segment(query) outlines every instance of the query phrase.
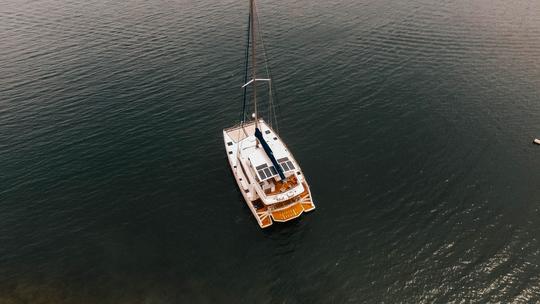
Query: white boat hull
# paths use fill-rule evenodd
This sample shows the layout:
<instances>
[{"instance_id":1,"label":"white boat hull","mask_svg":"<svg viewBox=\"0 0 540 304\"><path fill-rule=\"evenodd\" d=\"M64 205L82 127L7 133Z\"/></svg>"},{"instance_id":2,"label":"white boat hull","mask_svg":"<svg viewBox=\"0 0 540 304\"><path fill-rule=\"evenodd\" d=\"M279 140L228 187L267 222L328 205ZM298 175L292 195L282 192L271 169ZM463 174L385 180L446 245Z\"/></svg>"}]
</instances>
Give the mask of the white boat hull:
<instances>
[{"instance_id":1,"label":"white boat hull","mask_svg":"<svg viewBox=\"0 0 540 304\"><path fill-rule=\"evenodd\" d=\"M245 160L246 156L242 154L243 147L250 144L251 139L249 134L253 134L254 128L254 123L246 123L243 128L238 126L223 130L225 148L227 153L228 161L235 179L245 201L261 228L265 228L273 224L274 221L283 222L291 220L298 217L304 212L308 212L315 209L310 190L306 180L301 172L300 168L277 134L262 120L260 120L259 127L270 139L274 140L273 144L277 151L283 153L287 153L295 165L295 174L298 174L299 182L303 186L298 188L303 189L301 193L294 196L286 195L294 192L292 191L274 196L282 198L280 200L272 199L263 192L256 186L257 179L249 168L246 170Z\"/></svg>"}]
</instances>

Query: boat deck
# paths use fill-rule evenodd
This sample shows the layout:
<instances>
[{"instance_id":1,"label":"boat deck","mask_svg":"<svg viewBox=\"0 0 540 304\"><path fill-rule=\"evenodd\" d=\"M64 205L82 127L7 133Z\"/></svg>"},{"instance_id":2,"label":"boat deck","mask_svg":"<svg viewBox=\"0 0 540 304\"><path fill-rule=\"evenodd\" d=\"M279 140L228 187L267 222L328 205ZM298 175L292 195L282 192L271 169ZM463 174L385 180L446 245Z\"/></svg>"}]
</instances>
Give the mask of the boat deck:
<instances>
[{"instance_id":1,"label":"boat deck","mask_svg":"<svg viewBox=\"0 0 540 304\"><path fill-rule=\"evenodd\" d=\"M311 211L315 209L308 186L302 174L300 167L277 134L261 119L258 126L265 140L272 150L279 163L291 178L283 182L279 181L272 187L268 188L268 183L275 182L270 178L265 179L264 173L260 178L261 173L253 172L257 166L268 165L264 168L270 168L271 164L262 148L257 147L257 140L254 135L255 131L255 122L251 121L236 125L223 130L225 147L228 159L235 178L246 203L252 212L261 228L271 226L274 222L284 222L299 217L302 213ZM263 190L255 187L262 187L263 182L266 183Z\"/></svg>"},{"instance_id":2,"label":"boat deck","mask_svg":"<svg viewBox=\"0 0 540 304\"><path fill-rule=\"evenodd\" d=\"M283 222L293 219L299 216L303 213L304 209L302 205L303 204L297 203L286 208L274 211L271 212L271 215L274 221Z\"/></svg>"},{"instance_id":3,"label":"boat deck","mask_svg":"<svg viewBox=\"0 0 540 304\"><path fill-rule=\"evenodd\" d=\"M241 141L251 135L255 133L255 123L253 122L248 122L250 123L245 123L242 125L237 125L233 127L224 130L225 132L230 138L233 142L237 143Z\"/></svg>"}]
</instances>

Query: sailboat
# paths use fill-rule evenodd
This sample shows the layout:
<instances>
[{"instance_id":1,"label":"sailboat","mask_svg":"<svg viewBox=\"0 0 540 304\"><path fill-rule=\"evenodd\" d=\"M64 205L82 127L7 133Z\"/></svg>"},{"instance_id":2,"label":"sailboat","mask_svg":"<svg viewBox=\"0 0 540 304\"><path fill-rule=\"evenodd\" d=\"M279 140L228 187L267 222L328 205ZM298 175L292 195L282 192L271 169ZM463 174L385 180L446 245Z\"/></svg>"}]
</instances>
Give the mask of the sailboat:
<instances>
[{"instance_id":1,"label":"sailboat","mask_svg":"<svg viewBox=\"0 0 540 304\"><path fill-rule=\"evenodd\" d=\"M258 23L255 4L255 0L250 0L250 10L248 22L245 75L242 88L244 93L243 113L239 123L223 130L224 143L229 163L240 191L247 205L261 228L269 227L275 222L286 222L299 217L305 212L313 211L315 207L309 186L299 164L273 127L271 123L267 123L258 111L257 97L257 83L265 82L268 86L271 101L271 78L257 78L256 46L258 32L254 29ZM247 104L252 105L254 111L250 118L246 118ZM248 86L251 90L250 100L246 103Z\"/></svg>"}]
</instances>

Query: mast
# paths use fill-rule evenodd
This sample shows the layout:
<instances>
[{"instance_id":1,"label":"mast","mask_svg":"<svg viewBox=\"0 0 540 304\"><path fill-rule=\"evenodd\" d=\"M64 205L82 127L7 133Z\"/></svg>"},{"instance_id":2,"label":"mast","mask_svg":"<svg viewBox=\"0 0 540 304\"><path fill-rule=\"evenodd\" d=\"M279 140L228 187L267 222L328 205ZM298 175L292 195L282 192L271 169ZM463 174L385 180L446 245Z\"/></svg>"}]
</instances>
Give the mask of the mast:
<instances>
[{"instance_id":1,"label":"mast","mask_svg":"<svg viewBox=\"0 0 540 304\"><path fill-rule=\"evenodd\" d=\"M256 15L255 4L255 0L250 0L250 4L251 24L250 23L251 31L251 38L252 42L251 46L252 50L252 70L253 90L254 112L255 123L255 127L258 128L258 120L256 90L256 65L255 42L256 44L255 35L255 19Z\"/></svg>"},{"instance_id":2,"label":"mast","mask_svg":"<svg viewBox=\"0 0 540 304\"><path fill-rule=\"evenodd\" d=\"M248 79L249 65L249 51L250 47L251 29L251 15L249 12L248 17L248 24L246 41L247 40L245 51L244 75L244 83L247 83ZM243 126L244 122L246 118L246 108L247 90L247 86L245 85L241 88L243 88L243 97L242 110L242 114L240 118L241 125Z\"/></svg>"}]
</instances>

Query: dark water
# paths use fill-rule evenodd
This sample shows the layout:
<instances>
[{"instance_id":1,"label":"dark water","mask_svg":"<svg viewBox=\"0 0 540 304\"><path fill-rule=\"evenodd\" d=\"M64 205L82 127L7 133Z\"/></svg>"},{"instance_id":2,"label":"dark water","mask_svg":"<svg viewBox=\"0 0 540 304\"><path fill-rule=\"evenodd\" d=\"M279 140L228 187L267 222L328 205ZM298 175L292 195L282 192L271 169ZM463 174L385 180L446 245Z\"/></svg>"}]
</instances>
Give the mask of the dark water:
<instances>
[{"instance_id":1,"label":"dark water","mask_svg":"<svg viewBox=\"0 0 540 304\"><path fill-rule=\"evenodd\" d=\"M261 231L243 201L230 174L220 132L239 118L247 1L212 1L0 0L0 303L488 303L531 303L540 301L540 149L530 143L540 132L540 1L465 0L361 1L260 1L259 11L280 104L280 133L301 164L309 180L318 209L300 220Z\"/></svg>"}]
</instances>

